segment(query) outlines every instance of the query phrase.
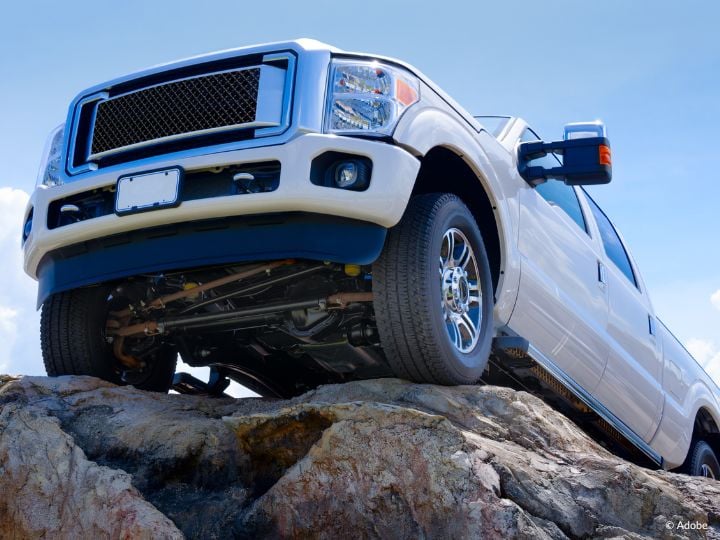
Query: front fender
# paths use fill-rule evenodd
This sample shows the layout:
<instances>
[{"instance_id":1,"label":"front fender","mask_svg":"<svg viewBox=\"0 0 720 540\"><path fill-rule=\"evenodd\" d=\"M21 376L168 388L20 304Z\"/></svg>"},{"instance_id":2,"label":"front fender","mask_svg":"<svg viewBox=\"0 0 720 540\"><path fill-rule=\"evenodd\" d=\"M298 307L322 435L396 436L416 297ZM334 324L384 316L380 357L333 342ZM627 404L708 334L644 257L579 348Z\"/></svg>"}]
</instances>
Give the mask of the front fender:
<instances>
[{"instance_id":1,"label":"front fender","mask_svg":"<svg viewBox=\"0 0 720 540\"><path fill-rule=\"evenodd\" d=\"M659 451L667 463L669 469L680 466L685 460L692 440L695 419L701 408L708 410L716 425L720 426L720 411L717 400L709 386L703 380L696 380L688 389L684 400L680 403L674 400L670 394L666 394L666 402L660 426L655 436L651 442L651 446Z\"/></svg>"},{"instance_id":2,"label":"front fender","mask_svg":"<svg viewBox=\"0 0 720 540\"><path fill-rule=\"evenodd\" d=\"M503 325L508 321L516 300L520 274L520 258L517 249L517 225L519 213L519 191L524 185L518 181L512 157L493 137L483 130L479 132L473 128L428 89L424 87L423 100L407 111L400 121L394 133L395 142L414 155L422 157L435 147L443 147L451 150L464 160L474 172L495 210L495 219L500 239L501 266L500 279L497 290L495 314L497 325Z\"/></svg>"}]
</instances>

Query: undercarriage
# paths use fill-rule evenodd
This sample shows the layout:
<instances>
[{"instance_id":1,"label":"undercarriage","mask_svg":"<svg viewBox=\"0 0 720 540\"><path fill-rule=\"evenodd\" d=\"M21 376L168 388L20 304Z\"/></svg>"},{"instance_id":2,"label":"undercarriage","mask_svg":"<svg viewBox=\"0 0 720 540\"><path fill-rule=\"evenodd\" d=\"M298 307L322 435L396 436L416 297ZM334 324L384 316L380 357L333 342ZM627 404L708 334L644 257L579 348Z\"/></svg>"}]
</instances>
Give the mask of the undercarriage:
<instances>
[{"instance_id":1,"label":"undercarriage","mask_svg":"<svg viewBox=\"0 0 720 540\"><path fill-rule=\"evenodd\" d=\"M114 287L109 297L105 339L112 351L124 382L132 383L144 373L158 348L171 348L178 351L183 361L192 366L210 366L217 386L210 386L209 391L222 389L221 381L227 376L262 395L293 396L320 384L392 375L381 351L372 305L371 274L366 267L308 261L283 260L252 265L215 267L181 272L139 276Z\"/></svg>"},{"instance_id":2,"label":"undercarriage","mask_svg":"<svg viewBox=\"0 0 720 540\"><path fill-rule=\"evenodd\" d=\"M401 223L389 230L336 218L274 218L274 225L254 220L234 229L224 221L195 223L183 236L175 227L140 231L136 236L104 239L101 245L79 246L71 253L59 253L44 267L55 290L43 303L41 321L43 358L49 375L91 375L146 390L165 392L171 389L221 394L229 377L263 396L292 397L323 384L391 376L432 384L475 384L487 365L493 333L492 276L482 238L471 212L456 195L432 193L413 197ZM189 366L210 366L212 379L205 384L181 375L174 378L178 354ZM212 250L220 262L239 253L239 262L210 265L206 262ZM254 257L255 253L272 254L277 258ZM87 276L94 276L93 285L84 286ZM212 233L222 231L222 240Z\"/></svg>"}]
</instances>

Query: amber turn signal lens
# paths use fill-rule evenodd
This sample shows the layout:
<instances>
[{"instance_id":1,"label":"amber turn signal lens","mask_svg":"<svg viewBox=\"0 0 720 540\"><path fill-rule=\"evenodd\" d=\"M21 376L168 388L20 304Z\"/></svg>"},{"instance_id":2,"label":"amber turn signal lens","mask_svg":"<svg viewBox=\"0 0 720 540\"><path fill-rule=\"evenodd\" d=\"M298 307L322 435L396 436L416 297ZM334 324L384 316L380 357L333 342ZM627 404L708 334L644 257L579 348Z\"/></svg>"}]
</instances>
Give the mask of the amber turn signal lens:
<instances>
[{"instance_id":1,"label":"amber turn signal lens","mask_svg":"<svg viewBox=\"0 0 720 540\"><path fill-rule=\"evenodd\" d=\"M606 145L599 145L599 163L603 165L612 166L611 159L611 152L610 148Z\"/></svg>"},{"instance_id":2,"label":"amber turn signal lens","mask_svg":"<svg viewBox=\"0 0 720 540\"><path fill-rule=\"evenodd\" d=\"M407 106L414 104L418 101L418 91L409 84L402 79L398 78L396 81L396 93L397 99L402 105Z\"/></svg>"}]
</instances>

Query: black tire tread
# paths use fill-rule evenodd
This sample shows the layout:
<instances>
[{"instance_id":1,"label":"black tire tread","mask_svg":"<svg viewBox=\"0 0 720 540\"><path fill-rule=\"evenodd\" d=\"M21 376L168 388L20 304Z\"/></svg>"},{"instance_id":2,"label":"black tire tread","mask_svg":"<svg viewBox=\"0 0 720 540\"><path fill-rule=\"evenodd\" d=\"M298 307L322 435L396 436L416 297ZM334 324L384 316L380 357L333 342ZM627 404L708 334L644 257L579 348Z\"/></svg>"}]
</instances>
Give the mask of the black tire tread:
<instances>
[{"instance_id":1,"label":"black tire tread","mask_svg":"<svg viewBox=\"0 0 720 540\"><path fill-rule=\"evenodd\" d=\"M443 353L433 338L433 324L431 318L417 313L418 305L430 305L430 290L422 276L408 271L414 262L433 260L429 253L431 241L432 224L441 208L452 201L463 202L453 194L432 193L413 197L400 223L388 233L385 249L373 268L374 289L383 292L375 295L374 304L379 334L386 358L397 376L417 382L428 382L448 385L475 382L462 380L462 375L454 370L443 357Z\"/></svg>"},{"instance_id":2,"label":"black tire tread","mask_svg":"<svg viewBox=\"0 0 720 540\"><path fill-rule=\"evenodd\" d=\"M43 306L41 316L41 346L44 364L49 375L104 375L92 361L94 354L100 353L96 343L94 348L90 341L89 323L95 319L96 314L91 312L94 305L98 305L102 299L100 289L79 289L53 295Z\"/></svg>"}]
</instances>

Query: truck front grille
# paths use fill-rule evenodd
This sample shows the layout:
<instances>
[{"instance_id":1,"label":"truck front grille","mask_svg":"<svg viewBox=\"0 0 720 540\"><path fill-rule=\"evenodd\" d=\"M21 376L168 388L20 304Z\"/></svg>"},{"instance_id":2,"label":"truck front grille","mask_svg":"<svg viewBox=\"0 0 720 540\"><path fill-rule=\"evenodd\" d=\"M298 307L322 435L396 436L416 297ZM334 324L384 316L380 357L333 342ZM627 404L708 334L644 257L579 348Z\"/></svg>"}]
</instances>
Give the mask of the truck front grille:
<instances>
[{"instance_id":1,"label":"truck front grille","mask_svg":"<svg viewBox=\"0 0 720 540\"><path fill-rule=\"evenodd\" d=\"M257 102L261 68L256 67L191 78L154 86L100 102L97 109L91 143L90 159L100 157L110 152L129 149L145 143L162 141L182 135L207 133L211 131L236 128L254 123L256 119Z\"/></svg>"},{"instance_id":2,"label":"truck front grille","mask_svg":"<svg viewBox=\"0 0 720 540\"><path fill-rule=\"evenodd\" d=\"M254 140L284 134L290 125L296 55L288 50L270 54L229 57L184 65L169 66L166 70L152 71L96 88L77 98L72 107L66 170L72 176L102 168L167 155L197 155L206 151L213 153L255 145Z\"/></svg>"}]
</instances>

